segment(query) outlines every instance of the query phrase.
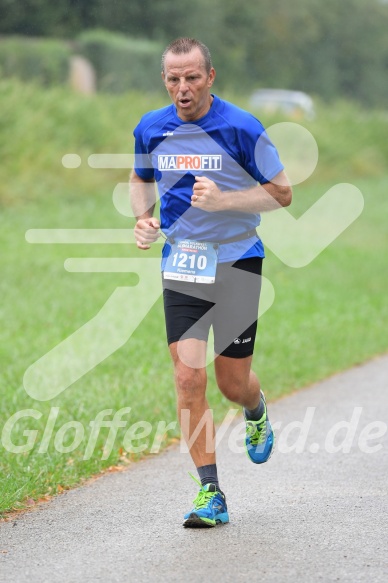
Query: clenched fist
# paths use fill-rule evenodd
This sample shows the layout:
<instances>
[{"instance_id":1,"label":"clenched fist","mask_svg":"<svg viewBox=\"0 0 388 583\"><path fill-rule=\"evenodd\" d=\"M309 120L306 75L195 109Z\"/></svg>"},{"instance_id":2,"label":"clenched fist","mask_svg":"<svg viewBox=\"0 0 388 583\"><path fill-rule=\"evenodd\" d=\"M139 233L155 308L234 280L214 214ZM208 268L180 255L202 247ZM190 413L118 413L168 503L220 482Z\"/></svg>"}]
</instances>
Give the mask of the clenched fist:
<instances>
[{"instance_id":1,"label":"clenched fist","mask_svg":"<svg viewBox=\"0 0 388 583\"><path fill-rule=\"evenodd\" d=\"M196 181L193 187L193 194L191 198L191 202L192 206L209 212L213 212L223 210L223 200L222 193L215 183L215 182L204 176L195 176Z\"/></svg>"},{"instance_id":2,"label":"clenched fist","mask_svg":"<svg viewBox=\"0 0 388 583\"><path fill-rule=\"evenodd\" d=\"M134 231L136 242L138 248L144 250L149 249L152 243L156 241L160 236L159 230L160 226L159 220L153 217L149 218L143 219L138 220L135 226Z\"/></svg>"}]
</instances>

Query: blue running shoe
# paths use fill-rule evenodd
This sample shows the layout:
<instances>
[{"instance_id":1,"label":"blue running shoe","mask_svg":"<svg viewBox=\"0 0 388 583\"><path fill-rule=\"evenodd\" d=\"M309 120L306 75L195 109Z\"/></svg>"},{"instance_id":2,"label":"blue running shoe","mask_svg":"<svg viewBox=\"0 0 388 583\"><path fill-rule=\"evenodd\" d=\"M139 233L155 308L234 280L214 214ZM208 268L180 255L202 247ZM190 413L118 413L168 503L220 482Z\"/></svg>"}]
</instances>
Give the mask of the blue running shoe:
<instances>
[{"instance_id":1,"label":"blue running shoe","mask_svg":"<svg viewBox=\"0 0 388 583\"><path fill-rule=\"evenodd\" d=\"M264 413L260 420L254 421L246 419L245 409L243 409L244 416L246 424L246 436L245 440L246 452L251 461L256 464L261 464L267 462L273 451L275 441L275 437L270 423L268 418L265 398L263 392L260 393L264 403Z\"/></svg>"},{"instance_id":2,"label":"blue running shoe","mask_svg":"<svg viewBox=\"0 0 388 583\"><path fill-rule=\"evenodd\" d=\"M191 476L201 487L200 491L193 502L194 508L184 516L185 520L183 526L187 528L206 528L213 527L219 524L224 524L229 522L229 517L226 502L225 495L217 489L214 484L207 484L203 487L198 480Z\"/></svg>"}]
</instances>

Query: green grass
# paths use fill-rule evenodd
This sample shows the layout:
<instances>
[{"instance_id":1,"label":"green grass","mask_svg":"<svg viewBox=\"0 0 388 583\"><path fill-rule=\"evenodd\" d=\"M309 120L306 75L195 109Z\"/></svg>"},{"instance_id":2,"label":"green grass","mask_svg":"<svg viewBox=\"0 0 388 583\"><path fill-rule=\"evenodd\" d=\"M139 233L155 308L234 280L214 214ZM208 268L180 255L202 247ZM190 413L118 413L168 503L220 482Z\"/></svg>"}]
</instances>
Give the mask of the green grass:
<instances>
[{"instance_id":1,"label":"green grass","mask_svg":"<svg viewBox=\"0 0 388 583\"><path fill-rule=\"evenodd\" d=\"M34 228L132 228L134 221L117 213L111 201L114 185L127 179L128 170L92 170L86 165L87 155L97 152L132 152L132 130L141 113L167 102L162 96L79 97L62 90L45 91L13 82L0 83L1 124L0 154L9 163L1 165L0 178L1 303L0 308L1 411L0 428L19 410L34 409L42 417L20 419L11 435L15 445L28 442L23 430L37 430L35 445L29 452L15 454L0 445L0 513L24 506L29 498L35 500L74 485L108 467L138 459L143 453L127 453L123 447L124 432L135 422L145 420L152 424L151 445L159 421L173 422L176 418L172 368L165 342L162 306L160 298L128 342L60 395L45 403L30 398L23 387L23 373L31 364L97 314L116 287L135 284L130 274L90 274L65 272L63 264L67 257L146 257L129 245L31 245L25 241L25 231ZM364 193L365 207L361 217L310 265L299 269L288 268L268 250L264 268L276 291L275 303L260 321L254 364L270 400L387 351L386 324L388 310L386 300L387 275L383 252L387 243L388 180L382 162L387 159L387 119L380 112L364 112L340 103L336 109L319 108L317 119L305 125L311 129L320 147L320 164L311 179L294 189L294 202L290 210L297 218L335 182L353 182ZM117 410L131 406L131 411L122 418L128 425L120 429L109 458L102 460L109 428L102 428L90 460L83 459L91 428L89 424L102 409ZM54 442L60 428L71 420L83 425L85 438L74 451L59 454ZM211 367L209 371L209 399L217 421L222 420L230 405L217 391ZM46 454L38 451L51 407L60 408ZM61 167L61 157L67 152L79 153L84 163L74 171ZM72 442L74 432L68 431L66 445ZM146 444L146 439L138 439L133 445ZM168 437L179 437L177 427ZM278 120L264 119L266 125Z\"/></svg>"}]
</instances>

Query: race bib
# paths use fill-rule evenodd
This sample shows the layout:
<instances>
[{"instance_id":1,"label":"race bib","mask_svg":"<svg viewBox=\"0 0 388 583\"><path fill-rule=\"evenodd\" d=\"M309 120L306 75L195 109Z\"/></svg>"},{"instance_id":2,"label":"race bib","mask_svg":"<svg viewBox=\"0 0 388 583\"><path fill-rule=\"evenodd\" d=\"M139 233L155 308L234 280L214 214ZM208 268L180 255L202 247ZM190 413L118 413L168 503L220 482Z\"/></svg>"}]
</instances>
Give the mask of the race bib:
<instances>
[{"instance_id":1,"label":"race bib","mask_svg":"<svg viewBox=\"0 0 388 583\"><path fill-rule=\"evenodd\" d=\"M214 283L215 279L217 264L217 250L214 245L214 243L190 240L182 240L171 244L171 251L166 261L164 272L164 278L172 280L210 284Z\"/></svg>"}]
</instances>

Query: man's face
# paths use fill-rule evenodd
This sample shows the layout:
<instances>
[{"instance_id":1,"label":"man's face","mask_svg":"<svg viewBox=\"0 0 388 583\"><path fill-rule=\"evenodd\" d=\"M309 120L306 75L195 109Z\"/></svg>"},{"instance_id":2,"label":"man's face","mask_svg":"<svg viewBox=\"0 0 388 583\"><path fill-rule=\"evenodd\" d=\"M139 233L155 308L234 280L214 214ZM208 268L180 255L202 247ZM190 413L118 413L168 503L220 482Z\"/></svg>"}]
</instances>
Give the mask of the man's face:
<instances>
[{"instance_id":1,"label":"man's face","mask_svg":"<svg viewBox=\"0 0 388 583\"><path fill-rule=\"evenodd\" d=\"M212 99L210 92L215 76L215 70L212 68L209 73L206 72L204 58L199 48L195 48L190 53L177 55L169 52L165 57L165 69L162 75L165 85L171 99L176 107L178 116L184 121L194 121L202 117L206 114L210 107Z\"/></svg>"}]
</instances>

